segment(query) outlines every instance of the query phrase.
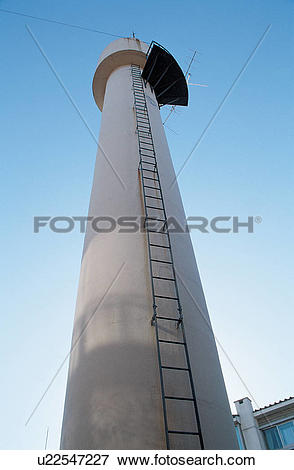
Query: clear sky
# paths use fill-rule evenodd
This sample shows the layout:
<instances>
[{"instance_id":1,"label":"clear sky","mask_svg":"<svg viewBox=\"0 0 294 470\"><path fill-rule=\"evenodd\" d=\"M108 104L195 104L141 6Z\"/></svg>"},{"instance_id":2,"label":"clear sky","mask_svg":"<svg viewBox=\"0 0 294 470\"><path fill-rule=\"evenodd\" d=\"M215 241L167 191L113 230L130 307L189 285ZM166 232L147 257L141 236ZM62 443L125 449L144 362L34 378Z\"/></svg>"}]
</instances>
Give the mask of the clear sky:
<instances>
[{"instance_id":1,"label":"clear sky","mask_svg":"<svg viewBox=\"0 0 294 470\"><path fill-rule=\"evenodd\" d=\"M230 402L252 393L258 407L294 394L293 367L293 100L293 23L294 0L213 0L155 1L41 0L0 0L0 8L75 24L128 37L134 30L138 38L147 41L155 40L171 51L185 70L195 49L199 52L192 68L191 82L208 84L208 88L190 86L190 106L181 109L169 119L167 133L175 168L180 167L269 24L271 28L182 173L179 182L187 215L211 217L221 215L236 215L245 220L250 215L263 217L252 235L244 231L238 234L193 233L192 237L215 334L244 382L243 384L222 349L220 355ZM94 141L25 28L28 24L95 135L99 132L100 114L92 98L91 83L99 55L112 37L0 12L1 44L1 211L2 215L1 258L1 399L0 448L5 449L44 449L46 428L49 427L48 448L58 448L68 363L64 364L27 426L25 423L69 351L83 240L78 230L66 235L55 234L46 229L37 234L33 234L33 216L38 215L87 215L96 150ZM163 118L169 110L162 109Z\"/></svg>"}]
</instances>

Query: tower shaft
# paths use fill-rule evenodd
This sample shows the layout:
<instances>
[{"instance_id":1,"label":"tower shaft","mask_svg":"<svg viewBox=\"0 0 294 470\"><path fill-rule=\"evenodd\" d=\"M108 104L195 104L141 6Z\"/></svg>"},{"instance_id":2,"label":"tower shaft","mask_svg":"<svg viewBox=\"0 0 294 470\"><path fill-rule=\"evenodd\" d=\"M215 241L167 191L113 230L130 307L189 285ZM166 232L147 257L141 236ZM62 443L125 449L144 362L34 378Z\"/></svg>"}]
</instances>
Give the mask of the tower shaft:
<instances>
[{"instance_id":1,"label":"tower shaft","mask_svg":"<svg viewBox=\"0 0 294 470\"><path fill-rule=\"evenodd\" d=\"M107 217L96 221L96 232L90 220L87 229L82 260L73 336L61 442L61 449L166 449L165 424L159 368L156 330L150 323L153 314L154 294L150 280L150 255L146 233L142 230L126 230L126 217L138 223L144 215L144 196L142 188L142 174L138 175L139 154L138 143L138 118L134 104L134 83L132 77L132 65L143 68L147 46L136 39L123 39L112 42L101 56L94 80L94 95L99 108L103 108L96 164L89 211L90 218ZM190 358L190 367L196 394L205 449L230 449L237 448L231 415L215 343L189 233L170 233L174 264L186 329L186 340ZM181 228L186 226L185 215L155 95L148 83L144 89L145 98L167 217L172 217ZM168 339L180 343L181 333L176 322L167 321L159 327L160 333L166 340L165 361L185 369L182 348L172 349ZM193 404L187 401L184 407L173 404L168 405L169 426L185 429L194 425ZM166 376L166 395L188 394L190 385L182 375ZM199 449L200 443L191 436L182 435L176 439L172 436L170 448ZM158 306L170 315L177 314L177 304L171 305L165 298L158 298ZM169 278L168 263L157 266L155 276ZM164 297L174 297L174 288L168 280L164 288ZM155 248L164 261L169 259L160 247ZM154 196L154 206L160 207ZM157 244L163 244L164 234L160 240Z\"/></svg>"}]
</instances>

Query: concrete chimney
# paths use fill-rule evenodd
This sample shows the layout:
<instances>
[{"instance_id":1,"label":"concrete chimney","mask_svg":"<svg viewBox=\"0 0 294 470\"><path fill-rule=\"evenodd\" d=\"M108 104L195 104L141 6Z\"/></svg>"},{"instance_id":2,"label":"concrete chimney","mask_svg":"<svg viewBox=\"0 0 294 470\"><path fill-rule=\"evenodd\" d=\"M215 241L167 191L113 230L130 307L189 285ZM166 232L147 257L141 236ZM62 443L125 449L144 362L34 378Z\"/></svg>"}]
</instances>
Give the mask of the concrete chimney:
<instances>
[{"instance_id":1,"label":"concrete chimney","mask_svg":"<svg viewBox=\"0 0 294 470\"><path fill-rule=\"evenodd\" d=\"M180 347L181 330L177 321L164 321L156 327L151 325L154 300L150 275L150 258L145 230L122 231L122 217L132 217L134 222L144 216L144 201L142 185L142 172L138 175L139 156L138 139L138 116L134 100L136 83L140 84L140 72L145 67L148 45L134 38L115 40L102 52L93 81L94 98L102 114L96 164L88 216L96 219L93 230L93 219L88 223L83 252L75 317L61 440L61 449L166 449L167 445L163 395L161 379L163 375L173 371L163 370L159 367L157 330L165 342L164 362L178 366L178 374L166 376L165 395L190 394L188 376L181 375L188 368L183 362L183 351ZM197 402L204 449L237 449L238 447L217 351L189 233L169 233L186 334L186 342ZM143 112L151 128L148 138L152 138L167 216L175 219L182 227L186 227L186 219L165 134L161 119L156 93L147 81L142 84L144 107ZM193 402L188 401L166 404L169 428L186 431L194 425ZM168 446L172 449L201 449L196 422L196 432L192 435L170 433ZM168 264L158 267L157 277L167 277ZM164 294L169 295L173 288L167 286ZM157 310L159 316L161 306L159 297ZM172 312L165 305L165 315ZM160 234L162 245L165 234ZM154 197L154 204L161 202Z\"/></svg>"}]
</instances>

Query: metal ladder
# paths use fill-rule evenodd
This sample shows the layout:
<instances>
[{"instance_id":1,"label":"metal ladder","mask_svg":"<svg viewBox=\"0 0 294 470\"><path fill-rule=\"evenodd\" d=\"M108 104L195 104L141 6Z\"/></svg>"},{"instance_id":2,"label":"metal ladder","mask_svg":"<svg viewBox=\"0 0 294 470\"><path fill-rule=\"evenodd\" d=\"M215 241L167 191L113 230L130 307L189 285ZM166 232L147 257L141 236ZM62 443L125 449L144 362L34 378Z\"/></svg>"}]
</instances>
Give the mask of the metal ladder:
<instances>
[{"instance_id":1,"label":"metal ladder","mask_svg":"<svg viewBox=\"0 0 294 470\"><path fill-rule=\"evenodd\" d=\"M131 65L131 73L134 98L134 106L136 117L136 131L138 136L139 158L139 176L141 183L145 212L144 223L147 239L153 303L153 314L151 323L155 328L161 389L166 445L167 449L176 448L171 446L171 435L180 435L193 436L198 440L197 447L204 450L204 445L190 362L185 333L182 310L180 301L168 224L164 201L157 163L143 82L140 67L136 65ZM178 405L190 402L192 406L194 429L170 429L168 407L173 400ZM171 395L166 392L166 371L170 374L182 373L188 375L189 397L186 391L180 394ZM183 348L184 358L185 363L183 367L164 362L164 345ZM167 322L171 325L173 321L177 328L177 340L160 337L161 328L159 322ZM175 315L161 314L162 307L158 304L162 301L173 302L176 306ZM168 283L170 291L173 285L174 296L160 293L160 289L164 288L163 283ZM157 259L154 250L164 251L165 255ZM154 224L161 223L160 229L150 228L150 222ZM162 275L157 273L158 267L168 272ZM175 379L181 383L175 374Z\"/></svg>"}]
</instances>

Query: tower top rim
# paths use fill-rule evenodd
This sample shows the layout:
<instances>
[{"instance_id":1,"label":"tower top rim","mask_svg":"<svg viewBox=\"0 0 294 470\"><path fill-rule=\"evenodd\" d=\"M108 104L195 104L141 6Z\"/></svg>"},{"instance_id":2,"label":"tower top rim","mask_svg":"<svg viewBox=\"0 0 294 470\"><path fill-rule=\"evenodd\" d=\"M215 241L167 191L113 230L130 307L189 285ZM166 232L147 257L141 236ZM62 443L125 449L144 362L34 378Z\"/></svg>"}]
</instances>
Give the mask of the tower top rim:
<instances>
[{"instance_id":1,"label":"tower top rim","mask_svg":"<svg viewBox=\"0 0 294 470\"><path fill-rule=\"evenodd\" d=\"M112 72L117 68L125 65L129 65L133 64L138 65L143 68L146 62L146 55L149 45L137 38L120 38L110 43L102 52L99 58L97 67L94 75L92 87L94 99L100 111L102 111L107 80Z\"/></svg>"}]
</instances>

